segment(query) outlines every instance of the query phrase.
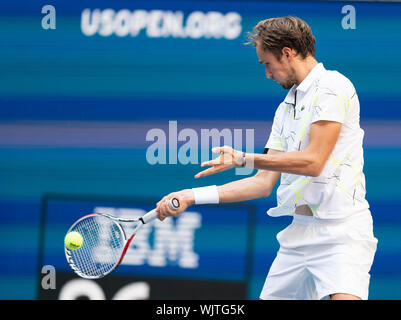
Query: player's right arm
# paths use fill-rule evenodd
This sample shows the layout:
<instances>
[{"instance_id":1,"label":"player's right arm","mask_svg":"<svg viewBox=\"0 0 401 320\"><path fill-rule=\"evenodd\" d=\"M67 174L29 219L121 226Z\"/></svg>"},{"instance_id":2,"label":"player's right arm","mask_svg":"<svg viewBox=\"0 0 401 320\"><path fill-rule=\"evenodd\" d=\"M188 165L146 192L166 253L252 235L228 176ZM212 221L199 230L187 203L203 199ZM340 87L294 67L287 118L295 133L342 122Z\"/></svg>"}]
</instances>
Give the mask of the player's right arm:
<instances>
[{"instance_id":1,"label":"player's right arm","mask_svg":"<svg viewBox=\"0 0 401 320\"><path fill-rule=\"evenodd\" d=\"M281 173L276 171L259 170L254 176L234 181L217 187L219 198L219 203L238 202L246 201L259 198L266 197L270 195L275 185L280 177ZM161 220L168 216L177 216L184 211L190 206L195 204L195 201L192 189L186 189L181 191L172 193L164 197L157 203L156 210L158 214L158 218ZM171 210L168 205L168 201L175 196L180 202L180 209L175 211ZM269 149L268 154L273 155L271 154L283 153L280 151Z\"/></svg>"}]
</instances>

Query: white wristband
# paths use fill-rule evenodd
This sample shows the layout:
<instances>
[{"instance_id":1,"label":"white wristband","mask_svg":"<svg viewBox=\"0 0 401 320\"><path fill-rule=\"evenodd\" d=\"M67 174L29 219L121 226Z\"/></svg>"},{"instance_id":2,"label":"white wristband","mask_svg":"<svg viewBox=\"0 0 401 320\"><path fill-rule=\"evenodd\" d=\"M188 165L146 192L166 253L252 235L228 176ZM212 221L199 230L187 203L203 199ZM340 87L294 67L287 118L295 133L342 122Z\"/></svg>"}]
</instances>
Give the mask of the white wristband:
<instances>
[{"instance_id":1,"label":"white wristband","mask_svg":"<svg viewBox=\"0 0 401 320\"><path fill-rule=\"evenodd\" d=\"M192 188L192 189L194 196L195 204L218 204L219 202L219 195L216 184L211 186L202 187L196 188Z\"/></svg>"}]
</instances>

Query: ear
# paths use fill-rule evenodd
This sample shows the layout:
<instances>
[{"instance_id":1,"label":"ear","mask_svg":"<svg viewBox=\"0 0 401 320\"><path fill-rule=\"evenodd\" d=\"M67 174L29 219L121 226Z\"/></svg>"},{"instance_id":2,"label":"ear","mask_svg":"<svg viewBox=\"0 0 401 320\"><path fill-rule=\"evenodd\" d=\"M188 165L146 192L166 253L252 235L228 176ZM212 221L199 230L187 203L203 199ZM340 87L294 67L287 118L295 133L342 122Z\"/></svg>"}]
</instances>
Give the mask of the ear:
<instances>
[{"instance_id":1,"label":"ear","mask_svg":"<svg viewBox=\"0 0 401 320\"><path fill-rule=\"evenodd\" d=\"M283 47L282 49L282 53L284 58L287 59L288 62L292 61L292 60L294 57L294 53L293 49L292 49L288 47Z\"/></svg>"}]
</instances>

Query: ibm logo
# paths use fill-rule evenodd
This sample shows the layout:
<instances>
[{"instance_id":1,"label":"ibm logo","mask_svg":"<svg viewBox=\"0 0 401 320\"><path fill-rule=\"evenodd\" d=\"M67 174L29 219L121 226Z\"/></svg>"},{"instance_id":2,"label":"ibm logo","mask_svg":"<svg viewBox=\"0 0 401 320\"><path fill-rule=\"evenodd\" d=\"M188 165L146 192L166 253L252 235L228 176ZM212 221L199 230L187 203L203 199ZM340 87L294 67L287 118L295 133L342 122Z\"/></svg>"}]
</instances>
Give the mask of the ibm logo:
<instances>
[{"instance_id":1,"label":"ibm logo","mask_svg":"<svg viewBox=\"0 0 401 320\"><path fill-rule=\"evenodd\" d=\"M182 268L197 268L199 264L199 255L194 251L195 231L201 227L201 213L187 211L176 219L167 219L162 222L156 219L154 223L145 224L135 237L128 250L121 264L128 265L139 266L145 264L156 267L162 267L170 265L176 265ZM118 217L139 217L147 213L143 210L130 208L96 207L94 212L105 213ZM131 231L131 227L128 223L125 227L128 234L134 229L135 225L134 223Z\"/></svg>"}]
</instances>

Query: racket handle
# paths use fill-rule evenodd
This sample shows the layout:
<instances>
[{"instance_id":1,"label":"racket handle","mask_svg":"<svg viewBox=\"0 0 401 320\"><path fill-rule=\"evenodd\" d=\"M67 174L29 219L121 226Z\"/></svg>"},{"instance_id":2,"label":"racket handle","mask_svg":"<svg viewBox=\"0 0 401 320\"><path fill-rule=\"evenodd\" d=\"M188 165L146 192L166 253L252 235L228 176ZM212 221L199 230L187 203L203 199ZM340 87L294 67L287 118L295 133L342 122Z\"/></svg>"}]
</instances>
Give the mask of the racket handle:
<instances>
[{"instance_id":1,"label":"racket handle","mask_svg":"<svg viewBox=\"0 0 401 320\"><path fill-rule=\"evenodd\" d=\"M156 219L157 217L156 209L153 209L153 210L145 214L141 219L144 224L148 223ZM170 209L175 210L176 210L180 207L180 203L178 199L176 198L172 198L171 200L170 198L169 205Z\"/></svg>"},{"instance_id":2,"label":"racket handle","mask_svg":"<svg viewBox=\"0 0 401 320\"><path fill-rule=\"evenodd\" d=\"M144 223L142 224L144 224L148 223L156 219L157 217L156 209L153 209L153 210L147 213L139 219Z\"/></svg>"},{"instance_id":3,"label":"racket handle","mask_svg":"<svg viewBox=\"0 0 401 320\"><path fill-rule=\"evenodd\" d=\"M176 198L172 198L171 200L170 198L169 205L170 209L172 210L176 210L180 207L180 203L178 199Z\"/></svg>"}]
</instances>

